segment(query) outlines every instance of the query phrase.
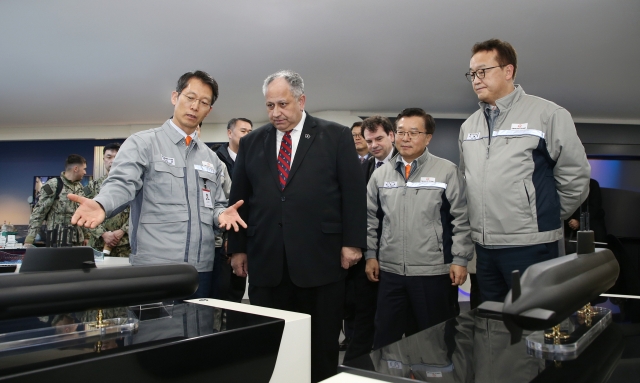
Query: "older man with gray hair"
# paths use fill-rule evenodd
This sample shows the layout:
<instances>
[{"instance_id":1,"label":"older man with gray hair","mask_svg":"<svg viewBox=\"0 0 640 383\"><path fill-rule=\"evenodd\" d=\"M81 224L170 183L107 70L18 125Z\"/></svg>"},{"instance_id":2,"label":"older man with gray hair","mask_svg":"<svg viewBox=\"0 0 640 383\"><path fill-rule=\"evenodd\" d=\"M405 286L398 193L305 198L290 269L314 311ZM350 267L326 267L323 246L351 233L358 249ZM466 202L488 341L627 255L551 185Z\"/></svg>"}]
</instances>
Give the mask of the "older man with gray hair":
<instances>
[{"instance_id":1,"label":"older man with gray hair","mask_svg":"<svg viewBox=\"0 0 640 383\"><path fill-rule=\"evenodd\" d=\"M358 262L366 245L366 211L364 175L357 157L350 130L346 127L313 117L305 112L306 97L302 77L291 71L280 71L266 78L263 88L270 123L255 130L241 140L234 171L230 202L245 200L245 205L238 211L248 225L248 229L229 233L228 252L232 254L232 266L236 275L244 276L249 274L249 297L252 304L274 308L311 314L311 350L312 382L320 381L336 374L338 362L338 341L341 325L347 269Z\"/></svg>"}]
</instances>

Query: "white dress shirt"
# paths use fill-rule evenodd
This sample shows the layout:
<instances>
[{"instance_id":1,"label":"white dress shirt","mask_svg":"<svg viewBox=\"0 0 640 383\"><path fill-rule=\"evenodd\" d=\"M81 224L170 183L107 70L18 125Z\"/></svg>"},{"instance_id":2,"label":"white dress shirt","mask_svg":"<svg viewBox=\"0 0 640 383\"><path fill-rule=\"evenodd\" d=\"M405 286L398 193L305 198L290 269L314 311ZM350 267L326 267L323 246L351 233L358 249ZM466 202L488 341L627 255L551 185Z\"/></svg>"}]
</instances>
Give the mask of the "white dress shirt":
<instances>
[{"instance_id":1,"label":"white dress shirt","mask_svg":"<svg viewBox=\"0 0 640 383\"><path fill-rule=\"evenodd\" d=\"M291 164L293 164L294 159L298 145L301 137L301 133L304 123L306 119L306 112L303 111L302 117L300 121L291 131L292 148L291 159ZM276 131L276 158L278 157L282 140L285 134L286 133L279 130Z\"/></svg>"},{"instance_id":2,"label":"white dress shirt","mask_svg":"<svg viewBox=\"0 0 640 383\"><path fill-rule=\"evenodd\" d=\"M376 168L382 165L378 165L379 161L380 162L384 163L389 161L391 159L393 152L393 150L391 150L385 159L381 161L376 158L375 160L375 164Z\"/></svg>"},{"instance_id":3,"label":"white dress shirt","mask_svg":"<svg viewBox=\"0 0 640 383\"><path fill-rule=\"evenodd\" d=\"M233 152L230 148L230 145L229 147L228 145L227 150L231 158L234 162L236 161L237 153Z\"/></svg>"}]
</instances>

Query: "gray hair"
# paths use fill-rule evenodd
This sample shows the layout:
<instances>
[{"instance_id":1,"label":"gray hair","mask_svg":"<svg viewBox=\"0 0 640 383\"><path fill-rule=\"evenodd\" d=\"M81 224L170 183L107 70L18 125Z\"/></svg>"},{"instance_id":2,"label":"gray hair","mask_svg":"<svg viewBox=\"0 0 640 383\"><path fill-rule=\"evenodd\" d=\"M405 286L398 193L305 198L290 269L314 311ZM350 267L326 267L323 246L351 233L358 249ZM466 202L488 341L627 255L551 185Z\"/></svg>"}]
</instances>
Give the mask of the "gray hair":
<instances>
[{"instance_id":1,"label":"gray hair","mask_svg":"<svg viewBox=\"0 0 640 383\"><path fill-rule=\"evenodd\" d=\"M290 86L290 90L295 99L299 99L304 93L304 83L302 78L299 74L294 72L290 70L283 70L270 75L265 79L262 90L264 95L266 96L267 86L277 78L284 78L288 82Z\"/></svg>"}]
</instances>

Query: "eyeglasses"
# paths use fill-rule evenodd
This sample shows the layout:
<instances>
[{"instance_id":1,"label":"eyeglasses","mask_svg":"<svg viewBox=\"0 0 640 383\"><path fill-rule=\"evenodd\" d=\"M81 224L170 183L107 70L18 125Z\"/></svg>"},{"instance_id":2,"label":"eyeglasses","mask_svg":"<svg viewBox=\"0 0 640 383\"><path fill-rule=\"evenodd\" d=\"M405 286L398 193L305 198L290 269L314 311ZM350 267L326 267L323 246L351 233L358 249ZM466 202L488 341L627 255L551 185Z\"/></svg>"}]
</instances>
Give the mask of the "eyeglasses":
<instances>
[{"instance_id":1,"label":"eyeglasses","mask_svg":"<svg viewBox=\"0 0 640 383\"><path fill-rule=\"evenodd\" d=\"M190 105L194 103L196 101L198 101L199 105L205 108L210 108L212 104L208 101L201 99L196 98L191 95L190 95L179 93L179 95L182 94L186 100L186 102Z\"/></svg>"},{"instance_id":2,"label":"eyeglasses","mask_svg":"<svg viewBox=\"0 0 640 383\"><path fill-rule=\"evenodd\" d=\"M485 72L490 69L506 66L504 65L500 65L496 66L487 68L479 69L475 71L471 71L465 74L466 77L469 82L473 82L473 81L476 76L480 79L484 79L485 76Z\"/></svg>"},{"instance_id":3,"label":"eyeglasses","mask_svg":"<svg viewBox=\"0 0 640 383\"><path fill-rule=\"evenodd\" d=\"M352 134L353 138L362 138L364 137L360 134Z\"/></svg>"},{"instance_id":4,"label":"eyeglasses","mask_svg":"<svg viewBox=\"0 0 640 383\"><path fill-rule=\"evenodd\" d=\"M425 132L411 131L406 132L404 131L397 131L396 134L400 139L404 138L405 135L408 135L410 139L416 138L421 134L429 134Z\"/></svg>"}]
</instances>

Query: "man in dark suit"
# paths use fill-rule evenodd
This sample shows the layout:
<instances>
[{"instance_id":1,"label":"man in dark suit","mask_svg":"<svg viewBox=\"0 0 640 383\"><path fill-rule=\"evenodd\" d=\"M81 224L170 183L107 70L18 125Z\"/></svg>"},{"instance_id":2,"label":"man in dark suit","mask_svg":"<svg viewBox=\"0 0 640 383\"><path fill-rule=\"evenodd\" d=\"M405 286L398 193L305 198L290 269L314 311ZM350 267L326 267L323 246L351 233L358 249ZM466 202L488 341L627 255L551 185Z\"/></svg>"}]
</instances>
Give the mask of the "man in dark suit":
<instances>
[{"instance_id":1,"label":"man in dark suit","mask_svg":"<svg viewBox=\"0 0 640 383\"><path fill-rule=\"evenodd\" d=\"M345 338L340 344L340 351L346 351L354 335L354 325L356 305L355 281L355 271L353 267L349 272L345 282L346 293L345 294L345 300L344 321L343 330ZM369 160L372 158L369 152L369 149L364 139L362 128L362 121L356 121L350 128L355 145L356 151L364 173L366 178L369 170Z\"/></svg>"},{"instance_id":2,"label":"man in dark suit","mask_svg":"<svg viewBox=\"0 0 640 383\"><path fill-rule=\"evenodd\" d=\"M362 130L362 135L366 143L371 154L371 158L368 159L367 163L366 182L368 182L374 170L395 156L398 152L394 145L395 140L395 136L393 124L388 118L378 115L370 117L363 121Z\"/></svg>"},{"instance_id":3,"label":"man in dark suit","mask_svg":"<svg viewBox=\"0 0 640 383\"><path fill-rule=\"evenodd\" d=\"M374 322L377 304L378 283L369 281L365 272L365 262L361 261L349 271L349 277L353 282L355 289L355 306L353 322L354 329L352 338L349 343L344 358L344 362L353 359L370 352L373 344L374 330ZM372 156L364 163L366 183L368 183L374 170L397 154L394 144L395 139L393 125L388 118L381 116L373 116L364 120L360 127L362 135ZM356 130L351 130L354 135Z\"/></svg>"},{"instance_id":4,"label":"man in dark suit","mask_svg":"<svg viewBox=\"0 0 640 383\"><path fill-rule=\"evenodd\" d=\"M216 237L216 244L214 260L213 277L211 292L211 298L236 302L240 303L245 293L246 285L246 279L233 274L228 255L226 251L226 235L218 234ZM229 142L219 146L215 152L218 157L226 166L230 180L232 179L235 160L239 149L239 143L240 139L252 131L253 125L251 120L244 118L232 118L227 125L227 131Z\"/></svg>"},{"instance_id":5,"label":"man in dark suit","mask_svg":"<svg viewBox=\"0 0 640 383\"><path fill-rule=\"evenodd\" d=\"M311 314L311 353L312 381L316 382L336 374L338 361L338 340L342 318L344 294L344 280L348 269L359 261L366 243L366 209L364 177L349 129L334 123L312 117L304 112L305 98L302 78L296 72L282 71L267 77L263 86L270 123L257 129L242 139L235 165L230 201L245 200L240 213L247 223L247 230L229 234L228 252L232 253L232 266L237 276L250 275L249 297L252 304L279 309Z\"/></svg>"},{"instance_id":6,"label":"man in dark suit","mask_svg":"<svg viewBox=\"0 0 640 383\"><path fill-rule=\"evenodd\" d=\"M361 126L363 122L359 121L352 124L351 129L352 135L354 142L356 151L358 155L358 158L363 164L371 157L366 143L362 134Z\"/></svg>"}]
</instances>

